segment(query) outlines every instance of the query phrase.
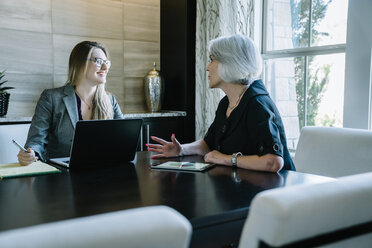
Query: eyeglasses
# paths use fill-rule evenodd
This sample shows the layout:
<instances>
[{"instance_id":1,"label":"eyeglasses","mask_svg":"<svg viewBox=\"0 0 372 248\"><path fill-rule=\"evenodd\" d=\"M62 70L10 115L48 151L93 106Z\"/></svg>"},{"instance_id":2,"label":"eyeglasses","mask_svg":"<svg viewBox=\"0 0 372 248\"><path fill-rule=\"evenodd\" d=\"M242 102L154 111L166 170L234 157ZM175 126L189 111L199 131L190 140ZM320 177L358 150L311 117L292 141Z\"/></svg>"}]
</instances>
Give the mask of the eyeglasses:
<instances>
[{"instance_id":1,"label":"eyeglasses","mask_svg":"<svg viewBox=\"0 0 372 248\"><path fill-rule=\"evenodd\" d=\"M97 67L102 68L103 64L105 64L107 68L110 68L111 64L111 61L109 60L104 60L100 58L89 58L91 59L87 59L94 62Z\"/></svg>"}]
</instances>

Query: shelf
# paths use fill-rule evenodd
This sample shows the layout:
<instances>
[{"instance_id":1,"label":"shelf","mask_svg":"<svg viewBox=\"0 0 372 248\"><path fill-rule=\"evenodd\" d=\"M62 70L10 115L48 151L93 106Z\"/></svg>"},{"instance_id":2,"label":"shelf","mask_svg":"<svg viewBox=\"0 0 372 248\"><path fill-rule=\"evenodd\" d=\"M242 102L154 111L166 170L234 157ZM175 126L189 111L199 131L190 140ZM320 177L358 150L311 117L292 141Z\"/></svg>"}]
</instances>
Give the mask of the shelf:
<instances>
[{"instance_id":1,"label":"shelf","mask_svg":"<svg viewBox=\"0 0 372 248\"><path fill-rule=\"evenodd\" d=\"M186 116L186 112L184 111L170 111L162 110L164 111L155 112L129 113L124 113L124 119L149 118L170 117L181 117ZM32 117L6 116L8 117L0 118L0 125L5 124L16 124L27 123L31 123L32 119Z\"/></svg>"}]
</instances>

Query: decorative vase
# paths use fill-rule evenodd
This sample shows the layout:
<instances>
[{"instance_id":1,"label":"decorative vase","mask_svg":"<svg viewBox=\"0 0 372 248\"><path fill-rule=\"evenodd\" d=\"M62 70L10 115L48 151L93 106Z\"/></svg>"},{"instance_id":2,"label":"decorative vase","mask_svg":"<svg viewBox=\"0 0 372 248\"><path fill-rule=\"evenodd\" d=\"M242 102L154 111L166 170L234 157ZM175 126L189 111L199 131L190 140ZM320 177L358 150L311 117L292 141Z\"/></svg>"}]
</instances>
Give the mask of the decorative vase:
<instances>
[{"instance_id":1,"label":"decorative vase","mask_svg":"<svg viewBox=\"0 0 372 248\"><path fill-rule=\"evenodd\" d=\"M154 61L154 68L145 76L143 81L144 83L145 98L148 110L152 112L156 112L160 110L161 108L163 96L164 88L164 81L161 75L160 76L160 71L156 70L156 64Z\"/></svg>"},{"instance_id":2,"label":"decorative vase","mask_svg":"<svg viewBox=\"0 0 372 248\"><path fill-rule=\"evenodd\" d=\"M8 107L9 102L10 94L6 92L1 92L0 95L0 117L5 117L7 113Z\"/></svg>"}]
</instances>

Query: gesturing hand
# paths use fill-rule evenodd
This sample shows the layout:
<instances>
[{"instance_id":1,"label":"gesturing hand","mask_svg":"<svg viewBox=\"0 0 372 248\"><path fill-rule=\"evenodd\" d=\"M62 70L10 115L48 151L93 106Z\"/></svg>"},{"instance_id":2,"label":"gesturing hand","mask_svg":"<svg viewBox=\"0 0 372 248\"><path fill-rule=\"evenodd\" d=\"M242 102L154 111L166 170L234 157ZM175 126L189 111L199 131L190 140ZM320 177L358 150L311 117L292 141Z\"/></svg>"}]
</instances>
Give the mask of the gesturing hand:
<instances>
[{"instance_id":1,"label":"gesturing hand","mask_svg":"<svg viewBox=\"0 0 372 248\"><path fill-rule=\"evenodd\" d=\"M181 144L176 139L174 134L172 134L171 138L171 142L168 142L160 138L151 135L151 139L159 143L160 144L146 144L148 151L159 153L160 154L154 155L150 158L157 158L172 157L179 156L182 150Z\"/></svg>"}]
</instances>

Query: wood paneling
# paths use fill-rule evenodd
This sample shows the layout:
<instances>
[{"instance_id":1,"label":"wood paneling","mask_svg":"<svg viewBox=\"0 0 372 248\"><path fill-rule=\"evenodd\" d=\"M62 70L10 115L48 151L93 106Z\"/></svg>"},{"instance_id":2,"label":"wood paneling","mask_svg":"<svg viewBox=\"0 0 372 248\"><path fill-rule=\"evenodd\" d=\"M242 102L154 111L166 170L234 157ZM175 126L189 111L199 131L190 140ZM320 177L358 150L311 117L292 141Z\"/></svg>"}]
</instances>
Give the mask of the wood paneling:
<instances>
[{"instance_id":1,"label":"wood paneling","mask_svg":"<svg viewBox=\"0 0 372 248\"><path fill-rule=\"evenodd\" d=\"M1 36L0 43L0 70L6 70L11 73L43 74L52 74L52 57L51 34L47 33L39 33L5 29L0 29Z\"/></svg>"},{"instance_id":2,"label":"wood paneling","mask_svg":"<svg viewBox=\"0 0 372 248\"><path fill-rule=\"evenodd\" d=\"M149 41L160 42L160 8L156 6L147 6L135 4L128 4L124 3L124 34L125 40L145 41Z\"/></svg>"},{"instance_id":3,"label":"wood paneling","mask_svg":"<svg viewBox=\"0 0 372 248\"><path fill-rule=\"evenodd\" d=\"M122 1L126 4L134 4L148 6L159 7L160 9L160 0L124 0Z\"/></svg>"},{"instance_id":4,"label":"wood paneling","mask_svg":"<svg viewBox=\"0 0 372 248\"><path fill-rule=\"evenodd\" d=\"M120 77L108 76L106 82L106 90L115 96L115 97L119 104L122 111L124 110L125 104L125 87L123 79L123 77Z\"/></svg>"},{"instance_id":5,"label":"wood paneling","mask_svg":"<svg viewBox=\"0 0 372 248\"><path fill-rule=\"evenodd\" d=\"M52 27L53 33L96 37L120 39L123 39L122 25L123 15L123 4L121 0L62 0L52 0L52 19L53 23Z\"/></svg>"},{"instance_id":6,"label":"wood paneling","mask_svg":"<svg viewBox=\"0 0 372 248\"><path fill-rule=\"evenodd\" d=\"M45 89L49 88L53 88L53 79L51 74L47 75L35 74L27 74L11 73L7 73L6 78L8 81L8 86L12 86L16 88L13 90L9 90L10 95L11 93L8 114L12 113L13 117L15 112L21 116L32 116L35 109L36 104L40 96L41 92Z\"/></svg>"},{"instance_id":7,"label":"wood paneling","mask_svg":"<svg viewBox=\"0 0 372 248\"><path fill-rule=\"evenodd\" d=\"M66 84L67 78L67 73L65 74L55 74L53 78L53 82L54 82L53 86L56 87L60 87Z\"/></svg>"},{"instance_id":8,"label":"wood paneling","mask_svg":"<svg viewBox=\"0 0 372 248\"><path fill-rule=\"evenodd\" d=\"M0 0L0 28L4 28L18 30L51 33L51 15L50 0ZM0 36L3 37L3 34Z\"/></svg>"},{"instance_id":9,"label":"wood paneling","mask_svg":"<svg viewBox=\"0 0 372 248\"><path fill-rule=\"evenodd\" d=\"M157 69L160 69L160 0L143 0L139 1L135 0L124 0L124 88L124 106L123 111L128 113L139 112L143 112L147 111L144 95L143 83L143 79L153 67L153 62L155 61L157 65Z\"/></svg>"},{"instance_id":10,"label":"wood paneling","mask_svg":"<svg viewBox=\"0 0 372 248\"><path fill-rule=\"evenodd\" d=\"M155 61L157 65L157 68L160 68L160 58L159 60L160 52L160 47L159 43L155 42L130 41L129 41L124 41L124 73L125 77L144 77L153 67L153 62Z\"/></svg>"},{"instance_id":11,"label":"wood paneling","mask_svg":"<svg viewBox=\"0 0 372 248\"><path fill-rule=\"evenodd\" d=\"M8 114L12 116L32 116L36 103L43 89L64 86L67 76L68 58L73 47L79 42L85 40L92 40L102 43L108 48L112 65L108 77L107 89L115 95L123 111L128 112L142 112L146 110L142 79L152 68L154 59L160 69L160 0L35 0L31 1L25 0L0 0L0 70L8 70L5 79L9 80L8 85L16 87L11 93L11 97Z\"/></svg>"},{"instance_id":12,"label":"wood paneling","mask_svg":"<svg viewBox=\"0 0 372 248\"><path fill-rule=\"evenodd\" d=\"M138 78L140 77L134 78L127 77L123 79L125 83L124 85L125 89L124 90L124 111L129 113L139 111L146 111L147 109L144 96L143 78Z\"/></svg>"}]
</instances>

